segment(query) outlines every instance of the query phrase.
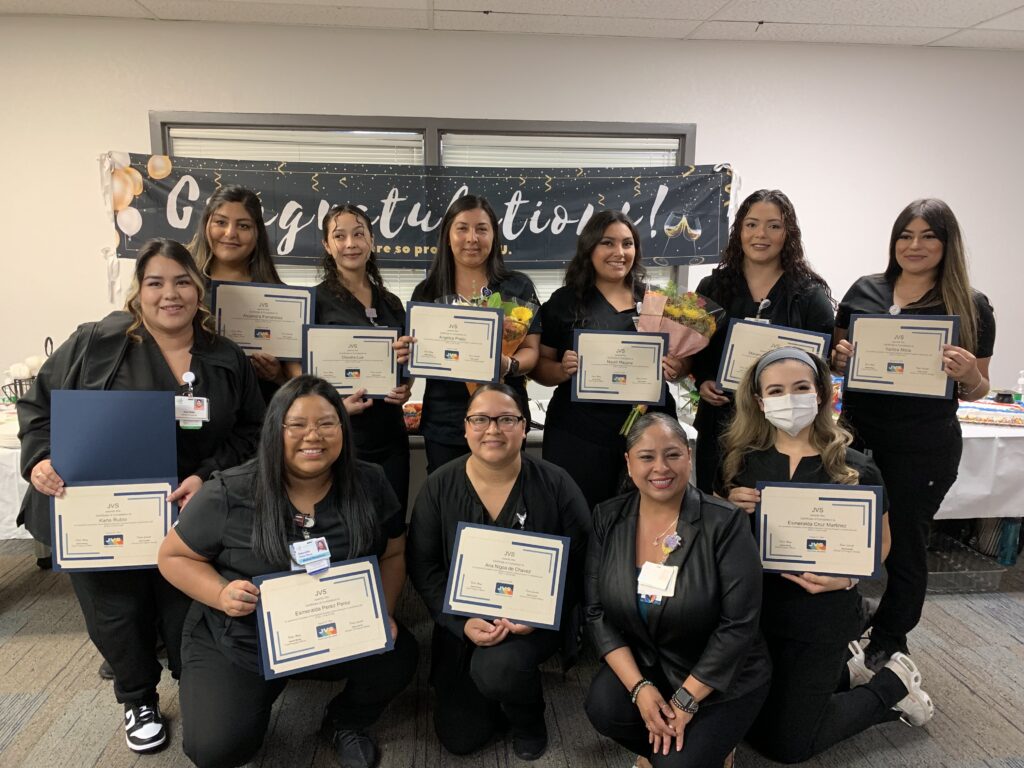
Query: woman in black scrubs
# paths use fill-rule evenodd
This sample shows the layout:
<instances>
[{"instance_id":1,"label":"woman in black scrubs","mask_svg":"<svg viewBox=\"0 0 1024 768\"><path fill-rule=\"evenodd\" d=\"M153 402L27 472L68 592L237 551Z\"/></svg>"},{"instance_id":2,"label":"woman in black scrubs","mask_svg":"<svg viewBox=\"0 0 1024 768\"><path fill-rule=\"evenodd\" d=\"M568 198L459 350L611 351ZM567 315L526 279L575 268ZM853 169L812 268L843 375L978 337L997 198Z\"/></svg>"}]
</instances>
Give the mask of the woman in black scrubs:
<instances>
[{"instance_id":1,"label":"woman in black scrubs","mask_svg":"<svg viewBox=\"0 0 1024 768\"><path fill-rule=\"evenodd\" d=\"M301 673L295 677L348 683L327 705L322 726L343 768L371 768L378 760L378 747L363 731L409 683L415 673L418 651L414 637L394 621L394 608L404 583L404 512L379 466L357 460L349 442L352 433L342 400L330 384L313 376L301 376L281 387L269 406L256 459L215 476L190 504L161 546L159 565L168 580L195 599L184 628L180 696L185 754L200 768L244 765L259 750L267 730L273 703L286 687L287 677L266 681L260 671L255 609L259 593L251 578L290 569L290 543L324 536L332 561L377 556L395 645L392 651Z\"/></svg>"},{"instance_id":2,"label":"woman in black scrubs","mask_svg":"<svg viewBox=\"0 0 1024 768\"><path fill-rule=\"evenodd\" d=\"M626 462L634 490L599 504L594 511L594 534L586 565L586 621L591 640L602 663L591 684L584 707L595 729L661 768L721 768L759 710L769 687L770 665L758 632L761 569L744 514L731 505L689 486L690 451L685 432L674 417L655 412L640 417L628 433ZM640 583L648 573L662 586L655 592Z\"/></svg>"},{"instance_id":3,"label":"woman in black scrubs","mask_svg":"<svg viewBox=\"0 0 1024 768\"><path fill-rule=\"evenodd\" d=\"M504 299L516 298L540 306L533 283L525 274L506 269L502 255L502 244L496 215L485 198L468 195L455 200L441 221L438 250L425 279L413 290L412 301L433 302L443 297L458 296L471 300L499 292ZM451 460L470 452L464 434L463 419L469 395L466 383L427 378L420 427L424 439L428 475ZM538 313L520 347L510 356L502 355L500 369L502 380L526 397L526 376L536 365L540 330Z\"/></svg>"},{"instance_id":4,"label":"woman in black scrubs","mask_svg":"<svg viewBox=\"0 0 1024 768\"><path fill-rule=\"evenodd\" d=\"M208 398L210 420L197 429L177 429L177 461L180 484L170 497L184 507L214 471L238 465L254 454L264 410L255 375L243 352L233 342L213 334L211 317L203 304L203 281L191 256L181 244L160 238L145 243L140 251L125 311L112 313L100 322L84 324L45 362L31 391L17 403L21 430L23 474L32 484L25 497L19 519L39 541L51 542L48 497L63 494L63 482L50 463L50 392L55 389L167 390L186 395L183 374L194 374L193 395ZM158 629L166 647L172 676L180 674L181 627L190 600L168 584L155 569L70 573L70 578L84 614L90 638L113 669L115 697L124 705L127 745L136 752L157 750L167 741L156 692L162 669L155 652Z\"/></svg>"},{"instance_id":5,"label":"woman in black scrubs","mask_svg":"<svg viewBox=\"0 0 1024 768\"><path fill-rule=\"evenodd\" d=\"M862 656L847 664L847 642L859 635L863 621L855 579L806 573L763 574L763 595L760 625L771 655L773 671L770 693L747 739L771 760L789 763L804 761L835 744L876 724L903 717L910 724L921 726L934 714L930 698L921 688L921 675L910 658L898 653L876 674L864 668ZM724 464L717 492L750 514L759 500L758 481L883 486L881 475L870 458L848 447L852 436L833 421L831 376L825 361L788 346L765 354L746 374L736 395L736 415L723 436ZM888 514L882 516L881 558L889 550Z\"/></svg>"},{"instance_id":6,"label":"woman in black scrubs","mask_svg":"<svg viewBox=\"0 0 1024 768\"><path fill-rule=\"evenodd\" d=\"M619 211L601 211L591 218L578 238L576 254L567 268L564 286L553 293L540 312L542 327L540 358L532 376L540 384L557 387L547 408L543 436L543 455L545 459L566 469L582 490L590 508L618 493L621 487L624 469L625 439L619 434L631 410L630 404L615 405L571 402L570 379L578 368L577 355L573 348L574 329L626 332L636 331L637 303L643 299L646 271L643 266L638 233L629 218ZM676 380L683 362L667 355L661 360L666 379ZM650 409L675 415L675 403L666 385L664 404Z\"/></svg>"},{"instance_id":7,"label":"woman in black scrubs","mask_svg":"<svg viewBox=\"0 0 1024 768\"><path fill-rule=\"evenodd\" d=\"M538 759L546 749L545 707L539 665L559 649L560 644L577 642L570 618L581 602L583 561L589 528L586 503L570 477L561 469L522 451L529 411L520 393L505 384L484 384L471 396L463 423L471 455L451 461L428 478L415 503L410 526L408 564L410 578L435 622L432 641L430 680L436 691L435 728L440 741L451 753L466 754L478 750L507 725L511 729L514 753L523 760ZM534 628L502 619L467 618L443 612L446 586L460 521L570 537L571 541L562 611L562 632Z\"/></svg>"},{"instance_id":8,"label":"woman in black scrubs","mask_svg":"<svg viewBox=\"0 0 1024 768\"><path fill-rule=\"evenodd\" d=\"M920 620L927 584L927 540L931 522L956 478L962 449L961 429L957 417L958 398L971 401L984 397L989 391L989 367L995 340L995 317L987 297L970 286L961 232L954 214L942 200L924 198L908 205L895 220L889 243L889 260L885 273L860 277L844 296L837 315L833 367L842 372L853 349L847 337L852 315L863 314L957 315L960 319L959 345L945 345L943 355L945 373L957 383L953 398L943 399L845 391L843 400L842 419L854 433L857 447L869 451L884 477L891 503L892 550L886 565L889 581L873 621L866 661L871 669L879 669L895 651L908 652L907 635Z\"/></svg>"},{"instance_id":9,"label":"woman in black scrubs","mask_svg":"<svg viewBox=\"0 0 1024 768\"><path fill-rule=\"evenodd\" d=\"M316 325L375 326L405 329L405 311L401 300L385 288L373 249L372 223L366 213L355 205L345 204L331 207L323 221L323 243L325 251L321 264L324 280L316 286ZM353 436L360 459L381 465L403 508L408 504L409 467L409 440L401 407L410 397L410 383L406 381L392 389L386 398L376 401L363 398L365 391L359 391L345 400L352 424ZM400 334L399 344L405 344L408 339Z\"/></svg>"},{"instance_id":10,"label":"woman in black scrubs","mask_svg":"<svg viewBox=\"0 0 1024 768\"><path fill-rule=\"evenodd\" d=\"M212 194L197 224L194 236L188 247L205 279L208 292L211 280L273 284L283 284L273 262L269 239L262 214L262 204L254 191L235 185L228 185L220 188ZM261 391L268 402L280 385L301 371L299 364L292 362L282 362L265 352L254 352L249 358L259 377ZM213 297L206 296L208 304Z\"/></svg>"},{"instance_id":11,"label":"woman in black scrubs","mask_svg":"<svg viewBox=\"0 0 1024 768\"><path fill-rule=\"evenodd\" d=\"M720 458L720 436L734 411L731 397L717 387L717 377L730 319L758 318L777 325L831 334L834 323L833 301L827 284L809 265L804 255L800 229L792 203L782 191L762 189L751 194L740 205L719 264L711 274L699 283L696 292L712 300L725 309L726 314L707 347L687 361L702 397L693 423L698 432L695 462L697 487L711 494Z\"/></svg>"}]
</instances>

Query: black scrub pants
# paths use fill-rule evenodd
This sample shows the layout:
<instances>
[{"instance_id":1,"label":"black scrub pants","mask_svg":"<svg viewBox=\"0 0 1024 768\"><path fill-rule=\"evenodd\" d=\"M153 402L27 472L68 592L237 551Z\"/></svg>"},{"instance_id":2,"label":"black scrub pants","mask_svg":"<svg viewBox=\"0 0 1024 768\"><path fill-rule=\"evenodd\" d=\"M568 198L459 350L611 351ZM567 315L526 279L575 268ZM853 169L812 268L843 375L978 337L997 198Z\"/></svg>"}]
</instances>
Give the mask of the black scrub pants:
<instances>
[{"instance_id":1,"label":"black scrub pants","mask_svg":"<svg viewBox=\"0 0 1024 768\"><path fill-rule=\"evenodd\" d=\"M235 665L224 653L213 638L205 619L200 613L197 621L186 626L182 650L183 666L179 697L182 719L184 753L200 768L239 766L249 762L263 743L274 702L284 690L289 677L265 680L261 674ZM418 658L418 647L414 637L400 625L393 651L296 674L295 678L338 682L347 680L344 690L329 702L324 718L324 727L335 730L361 730L375 722L390 702L405 689L414 676ZM318 715L310 714L314 724Z\"/></svg>"},{"instance_id":2,"label":"black scrub pants","mask_svg":"<svg viewBox=\"0 0 1024 768\"><path fill-rule=\"evenodd\" d=\"M114 672L114 692L118 703L133 705L156 702L156 689L162 673L162 666L156 657L157 636L161 637L166 647L169 667L173 677L178 679L181 669L181 647L182 627L192 600L172 586L154 568L122 571L73 572L69 574L73 589L81 606L90 638Z\"/></svg>"},{"instance_id":3,"label":"black scrub pants","mask_svg":"<svg viewBox=\"0 0 1024 768\"><path fill-rule=\"evenodd\" d=\"M786 763L802 762L843 740L879 723L899 719L899 713L890 709L907 695L907 690L896 674L887 669L880 670L869 683L850 689L846 661L846 641L841 639L830 643L813 643L767 634L765 638L772 661L773 673L768 697L748 735L749 743L770 760Z\"/></svg>"},{"instance_id":4,"label":"black scrub pants","mask_svg":"<svg viewBox=\"0 0 1024 768\"><path fill-rule=\"evenodd\" d=\"M698 434L695 447L696 451L694 458L695 486L710 496L714 493L714 485L722 458L721 438L735 412L735 406L731 403L720 406L714 406L702 400L698 406L698 410L693 426L698 430Z\"/></svg>"},{"instance_id":5,"label":"black scrub pants","mask_svg":"<svg viewBox=\"0 0 1024 768\"><path fill-rule=\"evenodd\" d=\"M598 504L621 493L625 472L625 437L615 435L602 442L594 442L600 435L588 440L571 432L552 425L544 428L543 435L542 458L565 469L580 488L591 511Z\"/></svg>"},{"instance_id":6,"label":"black scrub pants","mask_svg":"<svg viewBox=\"0 0 1024 768\"><path fill-rule=\"evenodd\" d=\"M544 731L544 700L539 665L558 651L560 641L559 632L538 629L527 635L509 635L498 646L478 647L453 635L448 629L435 625L433 633L430 680L436 692L435 727L439 740L449 752L459 755L472 753L484 747L508 722L513 734L533 735Z\"/></svg>"},{"instance_id":7,"label":"black scrub pants","mask_svg":"<svg viewBox=\"0 0 1024 768\"><path fill-rule=\"evenodd\" d=\"M926 594L928 574L927 563L927 548L930 526L946 494L956 479L962 451L962 439L958 423L940 434L922 437L921 447L912 449L886 448L880 440L865 442L883 477L889 500L889 522L891 537L891 549L884 564L888 579L885 591L872 621L872 644L879 643L884 649L907 651L907 635L919 622Z\"/></svg>"},{"instance_id":8,"label":"black scrub pants","mask_svg":"<svg viewBox=\"0 0 1024 768\"><path fill-rule=\"evenodd\" d=\"M409 502L410 450L408 438L397 439L389 445L382 448L369 449L361 447L357 444L357 454L360 459L381 466L387 479L400 503L403 511L403 521Z\"/></svg>"},{"instance_id":9,"label":"black scrub pants","mask_svg":"<svg viewBox=\"0 0 1024 768\"><path fill-rule=\"evenodd\" d=\"M760 709L768 691L768 683L744 695L724 702L702 705L685 729L683 750L676 752L674 742L668 755L652 755L646 727L638 707L630 701L630 693L611 669L603 662L589 689L585 703L585 711L593 727L601 734L612 739L633 754L647 757L655 768L721 768L723 761L741 740ZM654 670L641 670L646 677L654 682L667 702L673 691L661 674Z\"/></svg>"}]
</instances>

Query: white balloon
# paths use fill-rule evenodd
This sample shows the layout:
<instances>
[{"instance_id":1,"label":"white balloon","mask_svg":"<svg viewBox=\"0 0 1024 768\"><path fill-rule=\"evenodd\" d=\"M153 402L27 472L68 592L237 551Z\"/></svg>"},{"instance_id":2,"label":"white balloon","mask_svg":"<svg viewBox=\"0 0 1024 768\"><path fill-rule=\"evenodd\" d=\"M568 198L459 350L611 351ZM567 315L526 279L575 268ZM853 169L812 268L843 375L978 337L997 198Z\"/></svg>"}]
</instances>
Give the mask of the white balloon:
<instances>
[{"instance_id":1,"label":"white balloon","mask_svg":"<svg viewBox=\"0 0 1024 768\"><path fill-rule=\"evenodd\" d=\"M129 153L125 152L112 151L109 154L112 164L114 168L121 168L121 169L130 167L130 162L131 162Z\"/></svg>"},{"instance_id":2,"label":"white balloon","mask_svg":"<svg viewBox=\"0 0 1024 768\"><path fill-rule=\"evenodd\" d=\"M138 210L131 207L127 207L117 213L116 218L117 227L130 238L139 232L142 226L142 217Z\"/></svg>"}]
</instances>

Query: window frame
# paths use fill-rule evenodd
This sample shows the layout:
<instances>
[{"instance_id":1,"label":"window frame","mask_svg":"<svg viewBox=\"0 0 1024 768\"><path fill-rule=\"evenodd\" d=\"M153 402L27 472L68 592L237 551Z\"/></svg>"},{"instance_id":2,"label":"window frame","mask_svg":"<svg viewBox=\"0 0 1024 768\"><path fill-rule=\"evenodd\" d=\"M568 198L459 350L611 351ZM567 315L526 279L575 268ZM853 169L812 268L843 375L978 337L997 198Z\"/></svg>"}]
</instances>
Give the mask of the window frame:
<instances>
[{"instance_id":1,"label":"window frame","mask_svg":"<svg viewBox=\"0 0 1024 768\"><path fill-rule=\"evenodd\" d=\"M679 140L677 165L694 165L697 126L693 123L627 123L611 122L398 117L392 116L359 116L179 111L149 111L151 151L155 154L169 154L170 132L172 127L250 128L336 130L393 130L420 133L424 138L424 165L440 165L441 136L446 133L518 135L573 136L620 138L673 137Z\"/></svg>"}]
</instances>

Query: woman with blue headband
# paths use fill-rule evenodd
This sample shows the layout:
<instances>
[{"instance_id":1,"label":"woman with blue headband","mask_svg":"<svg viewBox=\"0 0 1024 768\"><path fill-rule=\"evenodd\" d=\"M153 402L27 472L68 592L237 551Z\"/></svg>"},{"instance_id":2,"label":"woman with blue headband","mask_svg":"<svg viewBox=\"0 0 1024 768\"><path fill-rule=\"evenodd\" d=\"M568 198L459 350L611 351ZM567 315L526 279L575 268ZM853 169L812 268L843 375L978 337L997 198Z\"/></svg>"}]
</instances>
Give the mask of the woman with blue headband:
<instances>
[{"instance_id":1,"label":"woman with blue headband","mask_svg":"<svg viewBox=\"0 0 1024 768\"><path fill-rule=\"evenodd\" d=\"M911 659L898 653L877 674L867 669L859 646L851 645L858 653L846 664L847 642L859 635L863 620L855 579L806 573L764 573L761 626L772 659L773 677L767 700L747 737L753 746L771 759L788 763L806 760L836 743L875 724L901 718L913 725L923 725L934 714L930 698L921 688L921 676ZM826 362L799 349L786 347L765 354L746 374L736 394L736 415L724 436L724 459L716 491L750 514L761 497L755 486L759 481L808 484L883 485L880 473L870 458L850 448L851 435L834 422L831 411L831 378ZM882 524L882 558L888 551L888 514Z\"/></svg>"}]
</instances>

